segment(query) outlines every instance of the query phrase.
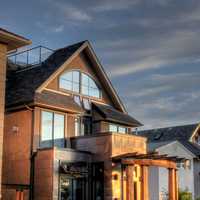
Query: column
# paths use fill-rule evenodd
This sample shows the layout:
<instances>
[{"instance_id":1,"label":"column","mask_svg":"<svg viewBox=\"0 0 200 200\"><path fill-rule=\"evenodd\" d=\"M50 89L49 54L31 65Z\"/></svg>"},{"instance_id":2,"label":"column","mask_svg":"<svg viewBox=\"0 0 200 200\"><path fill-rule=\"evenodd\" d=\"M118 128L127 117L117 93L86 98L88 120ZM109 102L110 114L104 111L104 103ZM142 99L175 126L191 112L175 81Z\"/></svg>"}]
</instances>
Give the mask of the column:
<instances>
[{"instance_id":1,"label":"column","mask_svg":"<svg viewBox=\"0 0 200 200\"><path fill-rule=\"evenodd\" d=\"M141 199L144 200L149 200L149 189L148 174L148 166L143 165L142 167L141 165L142 174L142 178L141 193Z\"/></svg>"},{"instance_id":2,"label":"column","mask_svg":"<svg viewBox=\"0 0 200 200\"><path fill-rule=\"evenodd\" d=\"M169 197L169 200L176 200L176 195L177 197L176 192L176 186L175 173L175 169L169 168L171 169L167 169L169 170L169 175L168 186L169 190L168 188Z\"/></svg>"},{"instance_id":3,"label":"column","mask_svg":"<svg viewBox=\"0 0 200 200\"><path fill-rule=\"evenodd\" d=\"M178 200L179 196L178 197L179 193L178 188L179 190L178 181L178 171L176 168L175 173L175 188L176 200Z\"/></svg>"},{"instance_id":4,"label":"column","mask_svg":"<svg viewBox=\"0 0 200 200\"><path fill-rule=\"evenodd\" d=\"M126 200L134 200L134 188L133 177L134 165L127 165L126 168Z\"/></svg>"}]
</instances>

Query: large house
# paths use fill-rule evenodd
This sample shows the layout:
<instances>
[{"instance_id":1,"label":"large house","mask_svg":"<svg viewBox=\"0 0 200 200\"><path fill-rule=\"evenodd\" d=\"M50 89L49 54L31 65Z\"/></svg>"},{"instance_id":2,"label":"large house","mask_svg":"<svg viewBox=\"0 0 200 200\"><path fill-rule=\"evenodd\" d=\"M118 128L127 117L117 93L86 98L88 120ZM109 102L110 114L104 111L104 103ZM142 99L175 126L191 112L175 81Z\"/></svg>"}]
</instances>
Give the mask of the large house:
<instances>
[{"instance_id":1,"label":"large house","mask_svg":"<svg viewBox=\"0 0 200 200\"><path fill-rule=\"evenodd\" d=\"M3 175L2 184L3 199L8 200L12 199L23 200L31 199L38 200L123 200L149 200L148 173L149 166L160 166L168 169L169 185L169 200L178 200L177 179L176 162L185 160L181 158L171 157L154 153L147 153L146 138L132 134L132 128L140 126L142 124L129 115L107 76L88 41L84 41L55 51L41 47L8 56L7 68L4 134L3 163ZM38 60L32 57L32 52L38 52Z\"/></svg>"},{"instance_id":2,"label":"large house","mask_svg":"<svg viewBox=\"0 0 200 200\"><path fill-rule=\"evenodd\" d=\"M139 134L148 138L148 151L156 151L162 154L167 154L171 156L178 156L186 158L188 160L183 164L177 164L178 169L179 179L179 187L182 191L186 190L192 194L193 199L196 199L200 197L200 124L190 124L192 125L187 125L171 127L157 129L147 130L139 132ZM168 188L166 180L167 176L165 169L159 168L151 167L149 180L150 184L156 186L152 188L152 190L150 199L155 200L159 199L160 197L164 196Z\"/></svg>"}]
</instances>

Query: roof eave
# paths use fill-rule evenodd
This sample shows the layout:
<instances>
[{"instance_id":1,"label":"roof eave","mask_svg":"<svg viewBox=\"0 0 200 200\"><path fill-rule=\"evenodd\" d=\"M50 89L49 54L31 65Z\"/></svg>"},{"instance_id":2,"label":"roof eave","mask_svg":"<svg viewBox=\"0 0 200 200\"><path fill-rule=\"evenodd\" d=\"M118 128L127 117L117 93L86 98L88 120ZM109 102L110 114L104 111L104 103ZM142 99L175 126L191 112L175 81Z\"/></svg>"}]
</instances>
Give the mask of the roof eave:
<instances>
[{"instance_id":1,"label":"roof eave","mask_svg":"<svg viewBox=\"0 0 200 200\"><path fill-rule=\"evenodd\" d=\"M0 28L0 43L6 44L7 46L7 50L8 52L24 46L29 45L33 42L32 41L21 36L14 33L8 31L4 29Z\"/></svg>"}]
</instances>

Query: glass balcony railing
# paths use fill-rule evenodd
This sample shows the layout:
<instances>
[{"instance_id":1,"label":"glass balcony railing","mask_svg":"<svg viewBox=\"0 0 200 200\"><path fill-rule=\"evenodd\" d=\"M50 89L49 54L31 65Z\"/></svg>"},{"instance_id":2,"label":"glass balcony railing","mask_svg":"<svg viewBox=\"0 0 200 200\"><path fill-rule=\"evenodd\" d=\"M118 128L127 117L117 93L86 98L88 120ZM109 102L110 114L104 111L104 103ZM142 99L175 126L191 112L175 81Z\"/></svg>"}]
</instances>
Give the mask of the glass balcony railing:
<instances>
[{"instance_id":1,"label":"glass balcony railing","mask_svg":"<svg viewBox=\"0 0 200 200\"><path fill-rule=\"evenodd\" d=\"M41 64L43 62L54 52L53 50L43 46L38 46L31 49L20 52L15 53L8 55L8 62L11 64L15 65L18 69L22 69L28 67Z\"/></svg>"}]
</instances>

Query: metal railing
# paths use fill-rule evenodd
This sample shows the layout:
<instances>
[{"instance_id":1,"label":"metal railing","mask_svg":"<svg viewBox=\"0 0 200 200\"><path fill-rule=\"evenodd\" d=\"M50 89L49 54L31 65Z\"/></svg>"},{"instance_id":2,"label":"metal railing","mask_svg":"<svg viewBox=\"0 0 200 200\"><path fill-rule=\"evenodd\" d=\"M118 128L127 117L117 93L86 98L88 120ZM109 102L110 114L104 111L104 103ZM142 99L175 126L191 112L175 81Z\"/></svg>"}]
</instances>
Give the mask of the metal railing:
<instances>
[{"instance_id":1,"label":"metal railing","mask_svg":"<svg viewBox=\"0 0 200 200\"><path fill-rule=\"evenodd\" d=\"M9 55L8 56L8 62L12 63L12 64L16 65L16 67L20 68L24 68L40 64L46 60L54 51L53 50L43 46L39 46L32 48L28 50L23 51Z\"/></svg>"}]
</instances>

